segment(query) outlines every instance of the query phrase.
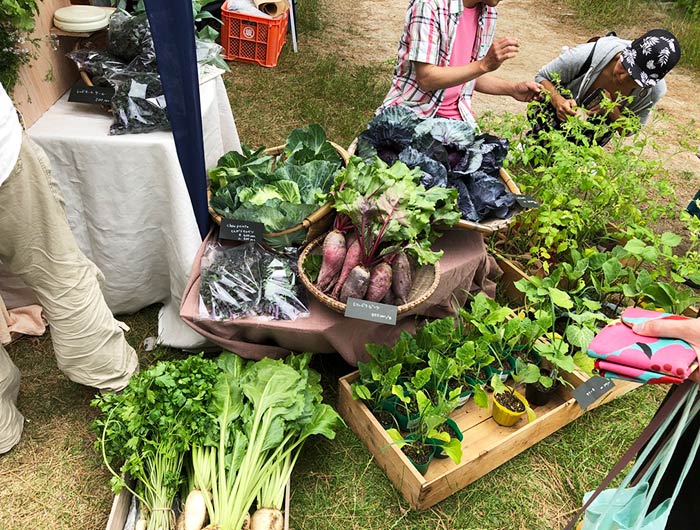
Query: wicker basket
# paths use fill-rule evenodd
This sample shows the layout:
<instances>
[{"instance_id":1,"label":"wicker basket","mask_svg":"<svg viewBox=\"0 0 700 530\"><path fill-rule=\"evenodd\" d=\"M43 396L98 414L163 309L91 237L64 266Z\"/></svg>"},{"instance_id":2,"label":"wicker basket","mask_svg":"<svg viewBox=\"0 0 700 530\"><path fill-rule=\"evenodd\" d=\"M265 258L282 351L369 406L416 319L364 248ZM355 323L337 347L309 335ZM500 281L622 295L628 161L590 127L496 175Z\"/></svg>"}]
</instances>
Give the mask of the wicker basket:
<instances>
[{"instance_id":1,"label":"wicker basket","mask_svg":"<svg viewBox=\"0 0 700 530\"><path fill-rule=\"evenodd\" d=\"M299 224L282 231L270 233L264 233L263 237L269 239L288 235L301 230L307 230L305 241L310 241L325 233L329 229L332 222L334 213L330 203L326 203L307 217ZM333 142L329 142L336 150L341 157L344 165L348 164L349 156L346 150ZM284 150L284 145L272 147L265 150L265 154L275 156L281 154ZM212 207L208 205L209 213L216 223L220 225L222 221L222 216L215 212ZM211 199L211 191L208 187L207 192L208 204Z\"/></svg>"},{"instance_id":2,"label":"wicker basket","mask_svg":"<svg viewBox=\"0 0 700 530\"><path fill-rule=\"evenodd\" d=\"M397 313L401 314L411 310L425 302L436 290L439 284L440 278L439 261L432 265L427 265L418 270L415 275L408 302L397 307ZM325 306L339 313L344 314L346 309L346 304L339 301L324 293L314 285L304 271L303 265L310 254L321 254L323 242L327 234L323 234L312 241L305 248L298 259L298 274L307 290Z\"/></svg>"},{"instance_id":3,"label":"wicker basket","mask_svg":"<svg viewBox=\"0 0 700 530\"><path fill-rule=\"evenodd\" d=\"M474 222L462 219L453 228L458 229L475 230L485 234L491 234L505 229L512 223L514 218L512 217L505 219L493 219L488 221L478 222ZM512 179L505 169L501 168L499 174L509 191L517 195L522 194L517 185ZM357 149L358 141L358 137L356 137L349 146L347 151L350 156L354 155Z\"/></svg>"}]
</instances>

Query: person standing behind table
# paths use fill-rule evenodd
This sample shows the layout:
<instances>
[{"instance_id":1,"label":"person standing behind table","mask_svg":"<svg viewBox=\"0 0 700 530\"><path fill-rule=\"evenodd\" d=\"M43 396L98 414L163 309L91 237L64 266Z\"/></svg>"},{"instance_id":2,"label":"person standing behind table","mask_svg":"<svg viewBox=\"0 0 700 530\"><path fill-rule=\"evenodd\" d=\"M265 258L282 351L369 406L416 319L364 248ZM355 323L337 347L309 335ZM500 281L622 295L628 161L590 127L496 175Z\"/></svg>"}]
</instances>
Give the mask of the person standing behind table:
<instances>
[{"instance_id":1,"label":"person standing behind table","mask_svg":"<svg viewBox=\"0 0 700 530\"><path fill-rule=\"evenodd\" d=\"M63 198L49 171L49 162L42 150L23 132L14 105L0 83L0 260L32 289L40 303L50 326L52 343L58 367L72 381L106 391L117 391L126 386L138 366L137 354L126 342L120 323L114 319L102 295L98 281L103 278L100 271L79 250L65 217ZM23 427L23 418L16 406L20 375L5 349L0 344L0 454L7 452L19 442Z\"/></svg>"},{"instance_id":2,"label":"person standing behind table","mask_svg":"<svg viewBox=\"0 0 700 530\"><path fill-rule=\"evenodd\" d=\"M471 100L474 90L491 95L508 95L519 101L529 102L539 94L541 86L533 81L511 82L489 74L501 66L503 62L516 56L520 46L516 39L508 37L493 41L499 0L410 0L406 16L404 30L399 42L398 59L391 87L377 113L392 105L404 105L423 118L438 116L463 120L477 126L472 111Z\"/></svg>"},{"instance_id":3,"label":"person standing behind table","mask_svg":"<svg viewBox=\"0 0 700 530\"><path fill-rule=\"evenodd\" d=\"M626 108L638 116L642 125L648 121L651 111L666 91L665 75L678 63L681 55L680 45L673 34L663 29L653 29L631 42L614 36L609 36L565 50L560 56L541 68L534 78L551 94L551 104L559 121L565 121L567 117L575 115L578 106L598 89L609 99L614 102L614 107L604 119L609 123L614 123L622 114L622 110ZM605 111L598 103L587 109L589 114L602 116ZM573 97L563 94L564 90L569 91ZM560 77L556 87L555 76Z\"/></svg>"}]
</instances>

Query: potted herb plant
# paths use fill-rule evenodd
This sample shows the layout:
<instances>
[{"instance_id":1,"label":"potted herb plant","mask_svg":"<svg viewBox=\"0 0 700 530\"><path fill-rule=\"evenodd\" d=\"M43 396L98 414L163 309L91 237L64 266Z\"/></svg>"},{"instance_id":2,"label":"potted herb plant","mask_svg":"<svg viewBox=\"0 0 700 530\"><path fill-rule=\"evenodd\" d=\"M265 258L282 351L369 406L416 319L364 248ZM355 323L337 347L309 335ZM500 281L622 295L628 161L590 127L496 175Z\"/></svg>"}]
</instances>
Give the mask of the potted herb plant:
<instances>
[{"instance_id":1,"label":"potted herb plant","mask_svg":"<svg viewBox=\"0 0 700 530\"><path fill-rule=\"evenodd\" d=\"M425 474L430 463L439 449L445 452L456 464L460 464L462 453L461 441L456 437L452 438L445 428L437 429L444 425L447 419L440 407L435 405L427 394L422 389L415 392L415 400L418 411L418 419L405 436L395 429L388 429L387 433L395 444L400 448L421 474ZM442 442L438 447L436 440Z\"/></svg>"},{"instance_id":2,"label":"potted herb plant","mask_svg":"<svg viewBox=\"0 0 700 530\"><path fill-rule=\"evenodd\" d=\"M515 384L511 386L506 386L496 374L491 378L491 385L493 389L492 406L492 418L500 425L508 427L515 425L519 419L523 414L527 415L528 422L534 421L536 416L525 397L514 389L516 384L521 382L524 376L523 372L519 374L516 370L513 375Z\"/></svg>"}]
</instances>

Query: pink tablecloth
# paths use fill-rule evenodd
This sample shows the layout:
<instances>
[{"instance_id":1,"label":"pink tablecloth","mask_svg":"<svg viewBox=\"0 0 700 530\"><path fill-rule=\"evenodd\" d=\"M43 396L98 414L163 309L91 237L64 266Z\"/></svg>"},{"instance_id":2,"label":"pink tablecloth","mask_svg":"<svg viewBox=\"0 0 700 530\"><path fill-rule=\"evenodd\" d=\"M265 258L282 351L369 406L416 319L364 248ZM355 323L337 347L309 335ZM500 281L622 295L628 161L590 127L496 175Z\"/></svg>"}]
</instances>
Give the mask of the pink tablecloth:
<instances>
[{"instance_id":1,"label":"pink tablecloth","mask_svg":"<svg viewBox=\"0 0 700 530\"><path fill-rule=\"evenodd\" d=\"M450 306L456 296L462 303L465 299L467 291L483 290L490 296L495 295L495 281L501 273L493 258L486 252L481 234L473 231L455 230L446 233L435 247L445 250L440 262L441 277L439 287L426 302L401 316L395 326L347 318L327 308L313 297L309 295L310 316L292 321L273 321L256 318L245 318L223 322L195 320L199 305L200 258L208 244L216 239L215 231L210 232L200 248L180 306L180 317L193 329L211 341L246 358L259 359L265 356L280 357L291 351L322 353L338 352L351 365L369 359L364 346L368 343L382 343L393 344L402 330L414 331L418 316L441 317L451 315Z\"/></svg>"}]
</instances>

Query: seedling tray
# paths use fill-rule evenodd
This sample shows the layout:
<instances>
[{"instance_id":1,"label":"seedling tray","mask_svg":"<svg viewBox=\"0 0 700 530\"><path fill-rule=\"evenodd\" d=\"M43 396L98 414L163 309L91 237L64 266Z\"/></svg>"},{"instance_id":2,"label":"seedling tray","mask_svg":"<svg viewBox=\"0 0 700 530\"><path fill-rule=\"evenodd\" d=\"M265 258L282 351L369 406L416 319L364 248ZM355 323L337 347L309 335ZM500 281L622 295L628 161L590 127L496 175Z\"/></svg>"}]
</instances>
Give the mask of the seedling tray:
<instances>
[{"instance_id":1,"label":"seedling tray","mask_svg":"<svg viewBox=\"0 0 700 530\"><path fill-rule=\"evenodd\" d=\"M353 400L350 385L359 378L359 372L354 372L340 379L339 388L338 410L347 423L368 448L381 468L411 507L417 510L427 509L480 478L499 466L582 415L584 411L572 396L572 391L567 388L560 388L547 405L534 408L538 418L530 423L523 417L512 427L501 427L491 417L490 409L480 409L471 400L462 408L457 410L452 416L464 435L462 444L463 454L460 465L456 465L449 459L433 460L424 476L419 473L397 446L392 444L391 440L364 402ZM638 386L634 383L615 381L614 388L586 410L608 402ZM587 375L580 373L566 374L567 380L576 388L587 379Z\"/></svg>"}]
</instances>

